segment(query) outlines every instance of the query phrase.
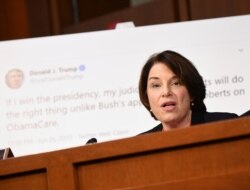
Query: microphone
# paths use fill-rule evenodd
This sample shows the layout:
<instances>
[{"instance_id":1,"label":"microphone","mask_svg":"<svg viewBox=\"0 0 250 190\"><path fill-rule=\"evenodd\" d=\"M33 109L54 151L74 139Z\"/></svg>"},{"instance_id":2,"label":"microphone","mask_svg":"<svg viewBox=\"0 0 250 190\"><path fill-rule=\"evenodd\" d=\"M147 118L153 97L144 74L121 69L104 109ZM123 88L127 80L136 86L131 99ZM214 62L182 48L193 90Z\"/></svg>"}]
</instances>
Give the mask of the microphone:
<instances>
[{"instance_id":1,"label":"microphone","mask_svg":"<svg viewBox=\"0 0 250 190\"><path fill-rule=\"evenodd\" d=\"M14 157L14 155L11 149L9 148L4 148L6 149L1 149L0 152L0 160L3 160L9 158Z\"/></svg>"},{"instance_id":2,"label":"microphone","mask_svg":"<svg viewBox=\"0 0 250 190\"><path fill-rule=\"evenodd\" d=\"M92 144L97 143L97 139L96 138L92 138L90 139L86 142L86 146L88 144Z\"/></svg>"}]
</instances>

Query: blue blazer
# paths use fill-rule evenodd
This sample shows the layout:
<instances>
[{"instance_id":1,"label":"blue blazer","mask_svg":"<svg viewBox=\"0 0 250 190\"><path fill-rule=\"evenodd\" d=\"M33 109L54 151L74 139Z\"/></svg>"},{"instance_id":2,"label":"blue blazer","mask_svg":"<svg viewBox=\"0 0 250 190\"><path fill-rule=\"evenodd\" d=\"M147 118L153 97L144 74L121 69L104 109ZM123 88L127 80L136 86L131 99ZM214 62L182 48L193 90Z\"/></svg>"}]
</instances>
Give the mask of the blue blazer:
<instances>
[{"instance_id":1,"label":"blue blazer","mask_svg":"<svg viewBox=\"0 0 250 190\"><path fill-rule=\"evenodd\" d=\"M238 116L238 115L234 113L220 112L192 112L192 116L191 123L192 127L194 125L201 124L205 123L218 121L223 120L237 118ZM142 133L141 134L149 133L154 132L162 131L163 129L163 127L161 123L160 124L153 128L149 130Z\"/></svg>"}]
</instances>

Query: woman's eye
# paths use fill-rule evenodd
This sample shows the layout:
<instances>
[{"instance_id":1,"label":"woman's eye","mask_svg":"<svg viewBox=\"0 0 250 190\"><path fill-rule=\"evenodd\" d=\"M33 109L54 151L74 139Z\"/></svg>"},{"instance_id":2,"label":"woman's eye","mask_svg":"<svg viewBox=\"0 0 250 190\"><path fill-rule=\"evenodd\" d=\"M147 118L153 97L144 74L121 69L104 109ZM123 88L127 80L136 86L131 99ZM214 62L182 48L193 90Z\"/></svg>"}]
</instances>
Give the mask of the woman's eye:
<instances>
[{"instance_id":1,"label":"woman's eye","mask_svg":"<svg viewBox=\"0 0 250 190\"><path fill-rule=\"evenodd\" d=\"M180 84L180 82L178 81L173 81L172 85L177 86L181 85Z\"/></svg>"},{"instance_id":2,"label":"woman's eye","mask_svg":"<svg viewBox=\"0 0 250 190\"><path fill-rule=\"evenodd\" d=\"M160 87L160 85L158 84L151 84L151 87L154 88Z\"/></svg>"}]
</instances>

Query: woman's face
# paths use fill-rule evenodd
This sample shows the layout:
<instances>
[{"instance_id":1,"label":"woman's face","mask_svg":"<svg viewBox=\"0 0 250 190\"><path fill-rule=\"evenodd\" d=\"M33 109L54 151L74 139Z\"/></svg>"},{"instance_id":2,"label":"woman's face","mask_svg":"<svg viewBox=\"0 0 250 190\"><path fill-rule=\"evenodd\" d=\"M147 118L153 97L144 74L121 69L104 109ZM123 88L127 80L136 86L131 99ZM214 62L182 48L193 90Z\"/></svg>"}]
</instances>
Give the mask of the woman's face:
<instances>
[{"instance_id":1,"label":"woman's face","mask_svg":"<svg viewBox=\"0 0 250 190\"><path fill-rule=\"evenodd\" d=\"M156 63L151 69L149 73L147 84L147 92L150 106L151 110L157 119L162 122L163 126L168 128L168 129L172 128L176 128L191 124L191 112L190 105L191 99L187 89L184 85L180 83L179 79L177 77L167 66L162 63Z\"/></svg>"}]
</instances>

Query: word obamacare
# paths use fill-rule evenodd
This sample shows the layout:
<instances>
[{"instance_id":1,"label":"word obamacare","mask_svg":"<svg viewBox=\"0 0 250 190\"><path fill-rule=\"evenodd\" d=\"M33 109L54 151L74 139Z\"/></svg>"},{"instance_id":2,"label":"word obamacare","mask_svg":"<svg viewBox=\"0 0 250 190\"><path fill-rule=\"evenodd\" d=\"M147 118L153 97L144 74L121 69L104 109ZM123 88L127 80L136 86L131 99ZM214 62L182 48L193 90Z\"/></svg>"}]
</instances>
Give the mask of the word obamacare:
<instances>
[{"instance_id":1,"label":"word obamacare","mask_svg":"<svg viewBox=\"0 0 250 190\"><path fill-rule=\"evenodd\" d=\"M58 125L59 124L55 121L46 121L40 120L40 121L29 123L18 123L20 124L13 123L7 124L6 128L7 128L8 131L17 131L31 129L47 128L50 127L57 127Z\"/></svg>"}]
</instances>

